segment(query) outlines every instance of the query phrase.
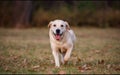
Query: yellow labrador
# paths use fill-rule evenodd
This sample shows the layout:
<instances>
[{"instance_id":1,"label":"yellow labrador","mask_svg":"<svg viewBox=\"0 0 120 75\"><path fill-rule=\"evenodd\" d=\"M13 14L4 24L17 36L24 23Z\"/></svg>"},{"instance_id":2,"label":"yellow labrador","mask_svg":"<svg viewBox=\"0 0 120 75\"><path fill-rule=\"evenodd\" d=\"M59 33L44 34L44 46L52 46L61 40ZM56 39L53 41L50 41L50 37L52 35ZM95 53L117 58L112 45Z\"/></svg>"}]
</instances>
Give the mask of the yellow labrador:
<instances>
[{"instance_id":1,"label":"yellow labrador","mask_svg":"<svg viewBox=\"0 0 120 75\"><path fill-rule=\"evenodd\" d=\"M51 21L48 25L49 29L50 27L49 34L51 47L52 51L55 61L55 65L56 67L60 67L59 58L59 53L61 57L61 62L64 64L67 62L70 57L73 47L74 42L76 39L74 32L70 29L69 25L66 21L60 20L53 20L55 21Z\"/></svg>"}]
</instances>

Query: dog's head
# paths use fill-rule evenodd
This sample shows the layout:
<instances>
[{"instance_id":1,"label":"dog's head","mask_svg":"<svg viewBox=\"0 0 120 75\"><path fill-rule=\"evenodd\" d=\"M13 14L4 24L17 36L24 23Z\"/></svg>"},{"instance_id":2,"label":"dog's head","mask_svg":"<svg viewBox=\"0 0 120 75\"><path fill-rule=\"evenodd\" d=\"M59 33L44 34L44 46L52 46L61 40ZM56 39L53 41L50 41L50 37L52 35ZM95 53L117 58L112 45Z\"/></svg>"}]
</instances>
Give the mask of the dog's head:
<instances>
[{"instance_id":1,"label":"dog's head","mask_svg":"<svg viewBox=\"0 0 120 75\"><path fill-rule=\"evenodd\" d=\"M61 40L66 30L70 30L70 28L68 22L61 20L53 20L55 21L51 21L48 25L48 26L52 32L56 40Z\"/></svg>"}]
</instances>

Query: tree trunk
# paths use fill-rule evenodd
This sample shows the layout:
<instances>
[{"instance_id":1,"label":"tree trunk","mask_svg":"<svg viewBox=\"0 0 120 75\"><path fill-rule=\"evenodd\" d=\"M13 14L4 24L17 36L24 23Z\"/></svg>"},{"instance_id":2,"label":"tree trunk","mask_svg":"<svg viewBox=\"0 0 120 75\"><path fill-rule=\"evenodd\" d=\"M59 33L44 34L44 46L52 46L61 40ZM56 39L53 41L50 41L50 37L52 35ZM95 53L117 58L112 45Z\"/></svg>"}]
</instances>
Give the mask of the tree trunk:
<instances>
[{"instance_id":1,"label":"tree trunk","mask_svg":"<svg viewBox=\"0 0 120 75\"><path fill-rule=\"evenodd\" d=\"M21 28L28 27L30 22L29 22L31 11L32 13L32 2L28 0L29 1L15 1L14 11L13 14L13 18L15 26L15 28Z\"/></svg>"}]
</instances>

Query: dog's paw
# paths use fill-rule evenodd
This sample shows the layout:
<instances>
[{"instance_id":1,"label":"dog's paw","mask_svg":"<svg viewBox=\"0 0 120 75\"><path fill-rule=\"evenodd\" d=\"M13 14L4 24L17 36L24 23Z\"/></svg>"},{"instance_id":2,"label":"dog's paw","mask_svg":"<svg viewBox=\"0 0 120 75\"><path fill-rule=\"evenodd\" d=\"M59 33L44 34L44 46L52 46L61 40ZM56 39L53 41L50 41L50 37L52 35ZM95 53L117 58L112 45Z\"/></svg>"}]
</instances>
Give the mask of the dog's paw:
<instances>
[{"instance_id":1,"label":"dog's paw","mask_svg":"<svg viewBox=\"0 0 120 75\"><path fill-rule=\"evenodd\" d=\"M66 61L65 59L63 64L66 65L68 63L67 59Z\"/></svg>"},{"instance_id":2,"label":"dog's paw","mask_svg":"<svg viewBox=\"0 0 120 75\"><path fill-rule=\"evenodd\" d=\"M60 68L60 66L55 66L55 68Z\"/></svg>"}]
</instances>

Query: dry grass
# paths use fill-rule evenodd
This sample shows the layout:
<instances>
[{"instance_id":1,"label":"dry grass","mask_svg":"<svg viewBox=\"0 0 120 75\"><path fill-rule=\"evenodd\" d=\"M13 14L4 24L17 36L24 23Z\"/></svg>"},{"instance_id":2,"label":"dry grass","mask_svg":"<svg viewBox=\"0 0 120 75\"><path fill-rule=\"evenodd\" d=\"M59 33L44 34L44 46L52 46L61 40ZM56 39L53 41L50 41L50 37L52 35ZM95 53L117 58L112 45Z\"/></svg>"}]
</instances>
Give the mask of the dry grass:
<instances>
[{"instance_id":1,"label":"dry grass","mask_svg":"<svg viewBox=\"0 0 120 75\"><path fill-rule=\"evenodd\" d=\"M72 53L71 58L69 61L70 62L66 65L61 65L61 67L59 68L55 68L54 66L54 62L50 47L48 32L48 30L47 28L44 28L40 29L23 29L19 30L15 29L0 29L0 72L1 74L8 73L13 73L20 74L18 73L24 74L22 73L31 74L36 74L40 73L49 74L55 74L57 73L62 74L66 73L73 74L73 73L80 74L116 74L120 73L120 58L119 60L120 54L120 30L118 29L109 28L105 29L91 28L73 28L77 37L77 42L75 43L75 47Z\"/></svg>"}]
</instances>

